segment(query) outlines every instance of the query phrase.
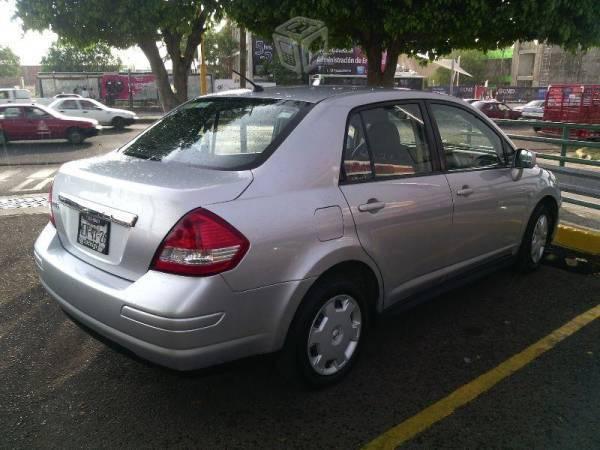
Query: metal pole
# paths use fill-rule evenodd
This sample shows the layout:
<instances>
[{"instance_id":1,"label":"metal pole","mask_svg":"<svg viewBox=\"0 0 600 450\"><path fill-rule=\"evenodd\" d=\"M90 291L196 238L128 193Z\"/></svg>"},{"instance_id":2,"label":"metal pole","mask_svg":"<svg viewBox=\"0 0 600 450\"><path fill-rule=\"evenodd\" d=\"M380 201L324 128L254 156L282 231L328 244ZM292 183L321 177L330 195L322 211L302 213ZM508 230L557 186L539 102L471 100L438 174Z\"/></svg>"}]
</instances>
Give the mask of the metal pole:
<instances>
[{"instance_id":1,"label":"metal pole","mask_svg":"<svg viewBox=\"0 0 600 450\"><path fill-rule=\"evenodd\" d=\"M208 92L206 79L207 75L207 70L205 58L205 54L204 39L202 39L199 50L200 50L200 94L205 96Z\"/></svg>"},{"instance_id":2,"label":"metal pole","mask_svg":"<svg viewBox=\"0 0 600 450\"><path fill-rule=\"evenodd\" d=\"M452 58L451 69L450 87L449 91L449 95L453 95L454 79L455 66L455 62L454 58Z\"/></svg>"},{"instance_id":3,"label":"metal pole","mask_svg":"<svg viewBox=\"0 0 600 450\"><path fill-rule=\"evenodd\" d=\"M569 129L567 126L563 126L562 129L562 139L566 140L569 139ZM561 157L566 157L567 155L567 151L568 147L565 143L561 144ZM562 167L564 167L566 163L564 162L566 161L562 160L558 164Z\"/></svg>"},{"instance_id":4,"label":"metal pole","mask_svg":"<svg viewBox=\"0 0 600 450\"><path fill-rule=\"evenodd\" d=\"M240 48L239 63L239 71L241 75L240 78L240 88L246 88L246 81L245 77L247 76L246 72L247 70L246 47L246 29L240 25L239 31L240 39L239 44Z\"/></svg>"},{"instance_id":5,"label":"metal pole","mask_svg":"<svg viewBox=\"0 0 600 450\"><path fill-rule=\"evenodd\" d=\"M133 94L132 87L131 70L132 69L128 68L128 90L129 104L129 108L132 109L133 107Z\"/></svg>"}]
</instances>

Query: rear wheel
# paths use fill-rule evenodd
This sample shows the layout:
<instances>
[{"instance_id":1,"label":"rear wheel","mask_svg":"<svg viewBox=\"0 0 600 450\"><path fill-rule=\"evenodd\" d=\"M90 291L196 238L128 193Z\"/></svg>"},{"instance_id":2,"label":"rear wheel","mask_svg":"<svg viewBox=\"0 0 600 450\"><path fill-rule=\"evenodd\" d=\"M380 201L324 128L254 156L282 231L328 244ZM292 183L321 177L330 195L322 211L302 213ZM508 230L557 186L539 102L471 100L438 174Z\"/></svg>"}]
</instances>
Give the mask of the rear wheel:
<instances>
[{"instance_id":1,"label":"rear wheel","mask_svg":"<svg viewBox=\"0 0 600 450\"><path fill-rule=\"evenodd\" d=\"M337 275L321 281L311 289L303 301L290 328L282 356L282 369L293 377L315 387L324 387L338 382L350 371L358 356L364 337L368 316L364 293L356 283Z\"/></svg>"},{"instance_id":2,"label":"rear wheel","mask_svg":"<svg viewBox=\"0 0 600 450\"><path fill-rule=\"evenodd\" d=\"M73 128L68 131L67 136L68 141L72 144L79 144L83 142L85 138L85 137L81 130L77 128Z\"/></svg>"},{"instance_id":3,"label":"rear wheel","mask_svg":"<svg viewBox=\"0 0 600 450\"><path fill-rule=\"evenodd\" d=\"M518 268L523 271L530 271L538 268L542 260L545 251L549 243L553 223L553 219L548 209L543 203L536 207L527 226L519 252L518 259Z\"/></svg>"},{"instance_id":4,"label":"rear wheel","mask_svg":"<svg viewBox=\"0 0 600 450\"><path fill-rule=\"evenodd\" d=\"M112 120L112 124L115 129L119 130L123 130L125 127L125 122L123 118L121 117L116 117Z\"/></svg>"}]
</instances>

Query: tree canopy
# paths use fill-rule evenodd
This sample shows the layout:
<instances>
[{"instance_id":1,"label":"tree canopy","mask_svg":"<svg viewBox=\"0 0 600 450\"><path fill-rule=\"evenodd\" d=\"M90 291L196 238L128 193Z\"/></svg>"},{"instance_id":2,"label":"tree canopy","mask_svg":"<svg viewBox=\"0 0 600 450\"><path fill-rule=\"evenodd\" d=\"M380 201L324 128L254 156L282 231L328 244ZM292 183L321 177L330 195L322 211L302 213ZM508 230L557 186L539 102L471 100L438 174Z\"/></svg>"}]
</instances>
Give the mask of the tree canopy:
<instances>
[{"instance_id":1,"label":"tree canopy","mask_svg":"<svg viewBox=\"0 0 600 450\"><path fill-rule=\"evenodd\" d=\"M103 43L113 47L124 48L136 45L144 52L156 77L161 100L164 109L170 109L187 99L187 78L196 50L211 19L220 16L222 7L218 0L204 0L200 2L192 0L16 0L16 15L23 20L25 29L43 30L50 28L64 40L82 48L97 43ZM172 64L174 91L171 86L165 62L160 54L158 42L164 47Z\"/></svg>"},{"instance_id":2,"label":"tree canopy","mask_svg":"<svg viewBox=\"0 0 600 450\"><path fill-rule=\"evenodd\" d=\"M14 77L20 75L20 60L18 56L8 47L0 46L0 77Z\"/></svg>"},{"instance_id":3,"label":"tree canopy","mask_svg":"<svg viewBox=\"0 0 600 450\"><path fill-rule=\"evenodd\" d=\"M121 66L121 62L120 58L113 56L111 49L108 45L102 43L88 46L83 48L59 41L53 44L48 51L48 53L41 61L43 71L66 72L107 72L118 71Z\"/></svg>"},{"instance_id":4,"label":"tree canopy","mask_svg":"<svg viewBox=\"0 0 600 450\"><path fill-rule=\"evenodd\" d=\"M205 35L204 42L205 57L209 72L216 78L231 78L232 74L233 64L235 59L239 53L239 42L233 38L233 25L229 20L220 30L208 30Z\"/></svg>"},{"instance_id":5,"label":"tree canopy","mask_svg":"<svg viewBox=\"0 0 600 450\"><path fill-rule=\"evenodd\" d=\"M231 0L225 6L228 12L237 22L262 35L272 34L275 27L296 16L303 16L324 21L328 28L330 45L345 46L356 44L362 47L367 54L369 84L392 85L398 54L426 54L432 59L458 48L467 49L489 50L511 45L517 40L541 40L570 49L584 48L600 44L600 3L596 0L519 0L515 1L501 0L280 0L276 3L269 0ZM382 59L386 62L384 71L381 66Z\"/></svg>"}]
</instances>

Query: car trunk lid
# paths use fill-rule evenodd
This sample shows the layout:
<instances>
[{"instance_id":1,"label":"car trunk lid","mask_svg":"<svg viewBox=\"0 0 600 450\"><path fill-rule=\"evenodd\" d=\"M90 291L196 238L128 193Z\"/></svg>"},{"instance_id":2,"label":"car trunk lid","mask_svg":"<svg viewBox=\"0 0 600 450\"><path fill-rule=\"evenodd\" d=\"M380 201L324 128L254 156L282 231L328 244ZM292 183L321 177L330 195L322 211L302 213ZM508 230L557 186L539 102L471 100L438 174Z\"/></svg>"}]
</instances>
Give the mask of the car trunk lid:
<instances>
[{"instance_id":1,"label":"car trunk lid","mask_svg":"<svg viewBox=\"0 0 600 450\"><path fill-rule=\"evenodd\" d=\"M106 157L78 161L64 165L56 176L53 191L53 199L56 227L63 245L67 251L86 262L108 272L129 280L135 280L147 272L157 248L170 230L181 217L194 208L235 200L253 180L251 171L224 171L205 169L179 163L161 163L129 157L114 153ZM104 233L109 236L102 244Z\"/></svg>"}]
</instances>

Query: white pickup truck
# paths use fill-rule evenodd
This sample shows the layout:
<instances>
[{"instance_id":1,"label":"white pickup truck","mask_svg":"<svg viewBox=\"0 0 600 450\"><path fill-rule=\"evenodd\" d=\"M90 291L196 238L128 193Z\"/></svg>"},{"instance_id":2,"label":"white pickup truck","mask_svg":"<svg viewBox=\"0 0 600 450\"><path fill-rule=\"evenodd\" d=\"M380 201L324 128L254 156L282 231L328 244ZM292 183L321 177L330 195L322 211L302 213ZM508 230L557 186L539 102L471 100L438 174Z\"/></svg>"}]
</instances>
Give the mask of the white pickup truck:
<instances>
[{"instance_id":1,"label":"white pickup truck","mask_svg":"<svg viewBox=\"0 0 600 450\"><path fill-rule=\"evenodd\" d=\"M28 103L32 101L31 95L29 91L25 89L5 88L7 89L0 89L0 104L13 103Z\"/></svg>"}]
</instances>

